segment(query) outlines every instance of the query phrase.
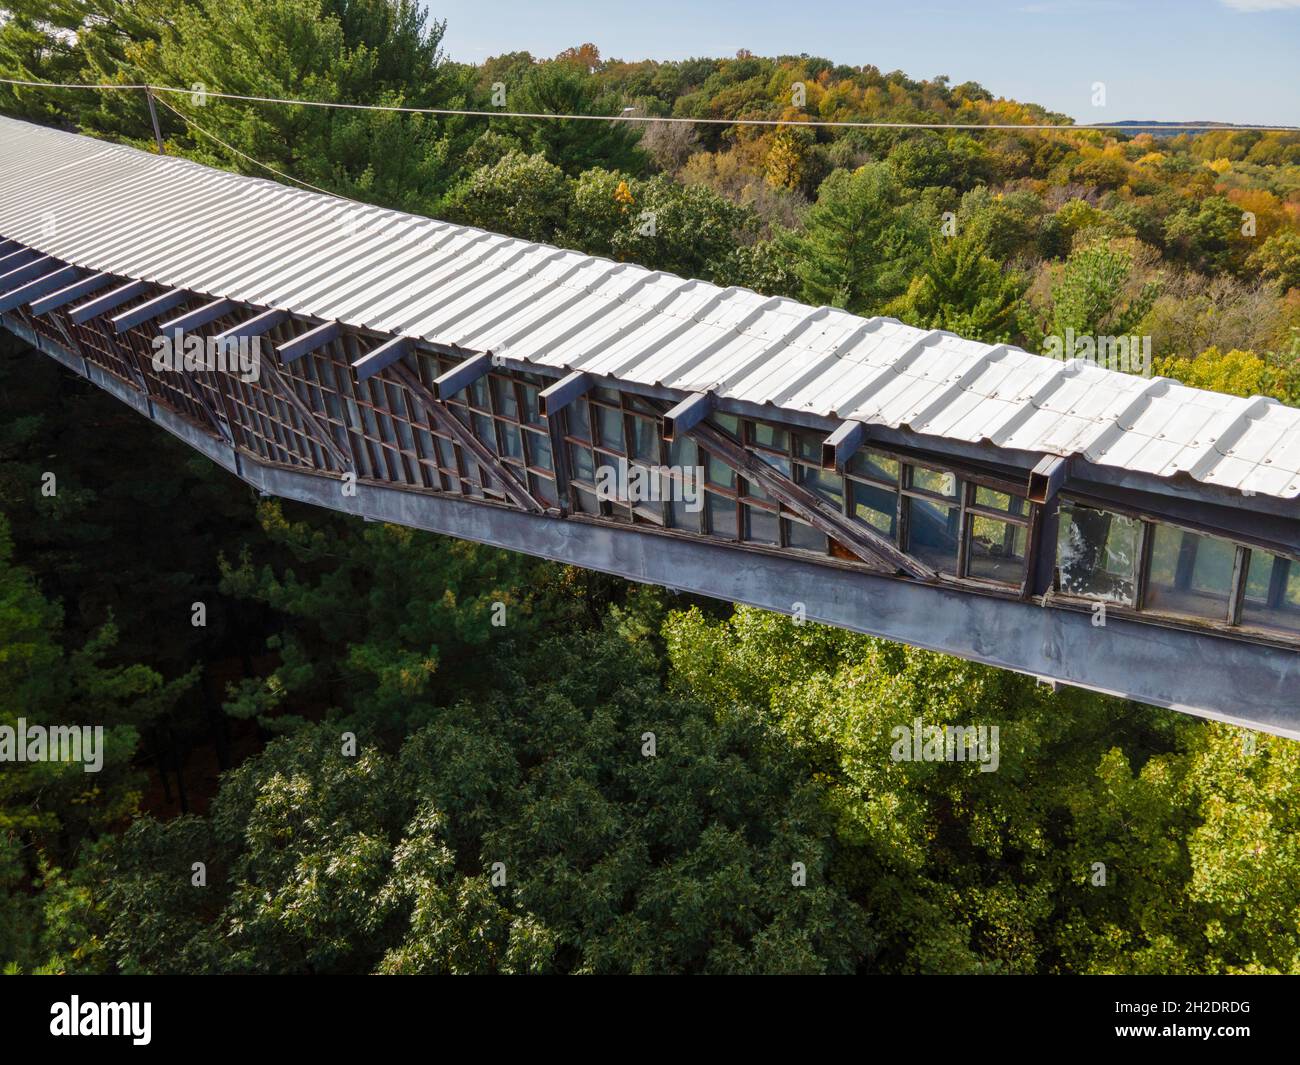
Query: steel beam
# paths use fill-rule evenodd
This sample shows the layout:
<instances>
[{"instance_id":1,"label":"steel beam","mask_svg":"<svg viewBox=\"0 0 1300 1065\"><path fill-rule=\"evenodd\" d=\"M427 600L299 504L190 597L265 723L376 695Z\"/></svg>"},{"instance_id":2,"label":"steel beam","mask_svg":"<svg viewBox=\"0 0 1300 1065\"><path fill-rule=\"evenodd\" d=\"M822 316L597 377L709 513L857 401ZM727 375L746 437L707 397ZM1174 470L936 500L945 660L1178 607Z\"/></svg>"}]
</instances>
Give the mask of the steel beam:
<instances>
[{"instance_id":1,"label":"steel beam","mask_svg":"<svg viewBox=\"0 0 1300 1065\"><path fill-rule=\"evenodd\" d=\"M84 296L102 289L117 280L112 274L98 273L75 282L49 295L33 301L30 306L31 314L42 315L58 309Z\"/></svg>"},{"instance_id":2,"label":"steel beam","mask_svg":"<svg viewBox=\"0 0 1300 1065\"><path fill-rule=\"evenodd\" d=\"M489 372L493 365L491 354L484 353L470 357L440 376L434 381L432 390L433 394L440 402L459 392Z\"/></svg>"},{"instance_id":3,"label":"steel beam","mask_svg":"<svg viewBox=\"0 0 1300 1065\"><path fill-rule=\"evenodd\" d=\"M234 310L240 305L230 299L220 298L165 322L158 327L160 333L170 333L178 330L182 332L197 329Z\"/></svg>"},{"instance_id":4,"label":"steel beam","mask_svg":"<svg viewBox=\"0 0 1300 1065\"><path fill-rule=\"evenodd\" d=\"M586 393L595 383L591 375L580 371L574 371L541 392L538 398L539 411L543 418L547 418L556 413Z\"/></svg>"},{"instance_id":5,"label":"steel beam","mask_svg":"<svg viewBox=\"0 0 1300 1065\"><path fill-rule=\"evenodd\" d=\"M0 313L4 313L29 303L34 299L44 296L78 280L82 272L77 267L65 266L38 277L0 296Z\"/></svg>"},{"instance_id":6,"label":"steel beam","mask_svg":"<svg viewBox=\"0 0 1300 1065\"><path fill-rule=\"evenodd\" d=\"M687 433L712 412L715 405L714 396L710 393L695 393L679 402L663 415L663 431L665 439L671 442Z\"/></svg>"},{"instance_id":7,"label":"steel beam","mask_svg":"<svg viewBox=\"0 0 1300 1065\"><path fill-rule=\"evenodd\" d=\"M293 339L277 346L276 352L282 364L288 364L329 344L342 334L342 328L336 320L324 323Z\"/></svg>"},{"instance_id":8,"label":"steel beam","mask_svg":"<svg viewBox=\"0 0 1300 1065\"><path fill-rule=\"evenodd\" d=\"M190 291L182 289L174 289L159 295L136 307L112 317L110 320L116 333L122 333L133 327L154 319L164 314L190 299L193 295Z\"/></svg>"},{"instance_id":9,"label":"steel beam","mask_svg":"<svg viewBox=\"0 0 1300 1065\"><path fill-rule=\"evenodd\" d=\"M546 506L532 494L500 460L498 456L481 441L444 406L412 371L399 362L394 365L395 374L420 401L435 421L482 467L498 480L506 494L525 510L540 514L546 512Z\"/></svg>"},{"instance_id":10,"label":"steel beam","mask_svg":"<svg viewBox=\"0 0 1300 1065\"><path fill-rule=\"evenodd\" d=\"M272 391L291 406L299 415L309 436L311 436L334 457L344 471L356 471L352 460L339 446L330 433L327 425L323 424L316 415L297 394L290 383L286 383L271 359L266 359L261 362L261 367L268 377Z\"/></svg>"},{"instance_id":11,"label":"steel beam","mask_svg":"<svg viewBox=\"0 0 1300 1065\"><path fill-rule=\"evenodd\" d=\"M219 344L228 341L232 341L245 337L259 336L263 335L288 318L288 312L274 309L265 311L253 317L218 334L214 339Z\"/></svg>"},{"instance_id":12,"label":"steel beam","mask_svg":"<svg viewBox=\"0 0 1300 1065\"><path fill-rule=\"evenodd\" d=\"M40 257L39 253L27 248L19 246L18 250L6 252L0 259L0 275L36 258Z\"/></svg>"},{"instance_id":13,"label":"steel beam","mask_svg":"<svg viewBox=\"0 0 1300 1065\"><path fill-rule=\"evenodd\" d=\"M854 420L848 420L823 441L822 448L821 462L823 469L843 472L845 465L866 439L866 427L864 423Z\"/></svg>"},{"instance_id":14,"label":"steel beam","mask_svg":"<svg viewBox=\"0 0 1300 1065\"><path fill-rule=\"evenodd\" d=\"M1029 475L1027 492L1029 501L1040 504L1050 504L1059 491L1069 473L1071 463L1069 458L1048 455L1044 457L1034 468Z\"/></svg>"},{"instance_id":15,"label":"steel beam","mask_svg":"<svg viewBox=\"0 0 1300 1065\"><path fill-rule=\"evenodd\" d=\"M767 493L824 533L844 545L866 563L886 572L899 570L918 580L933 581L938 577L936 572L905 553L863 523L858 523L828 506L812 492L786 477L770 465L707 424L701 423L689 432L700 445L747 479L758 482Z\"/></svg>"},{"instance_id":16,"label":"steel beam","mask_svg":"<svg viewBox=\"0 0 1300 1065\"><path fill-rule=\"evenodd\" d=\"M148 282L133 280L77 306L68 311L69 317L74 324L83 325L95 316L105 313L136 297L145 293L150 287Z\"/></svg>"},{"instance_id":17,"label":"steel beam","mask_svg":"<svg viewBox=\"0 0 1300 1065\"><path fill-rule=\"evenodd\" d=\"M63 264L49 256L42 256L36 259L10 270L0 275L0 293L7 293L40 276L60 268Z\"/></svg>"},{"instance_id":18,"label":"steel beam","mask_svg":"<svg viewBox=\"0 0 1300 1065\"><path fill-rule=\"evenodd\" d=\"M410 352L412 346L409 338L396 337L383 343L370 352L354 361L351 365L358 381L365 381L402 359Z\"/></svg>"}]
</instances>

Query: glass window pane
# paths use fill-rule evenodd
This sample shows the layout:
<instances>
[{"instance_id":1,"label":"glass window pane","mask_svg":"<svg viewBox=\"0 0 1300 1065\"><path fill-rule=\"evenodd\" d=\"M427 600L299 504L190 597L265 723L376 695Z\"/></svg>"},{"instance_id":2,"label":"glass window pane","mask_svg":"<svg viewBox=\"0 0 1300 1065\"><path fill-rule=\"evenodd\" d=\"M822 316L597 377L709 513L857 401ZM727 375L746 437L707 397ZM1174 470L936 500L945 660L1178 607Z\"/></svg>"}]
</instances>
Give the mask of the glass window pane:
<instances>
[{"instance_id":1,"label":"glass window pane","mask_svg":"<svg viewBox=\"0 0 1300 1065\"><path fill-rule=\"evenodd\" d=\"M594 493L580 488L576 491L577 505L580 512L590 515L599 515L599 502Z\"/></svg>"},{"instance_id":2,"label":"glass window pane","mask_svg":"<svg viewBox=\"0 0 1300 1065\"><path fill-rule=\"evenodd\" d=\"M588 418L588 409L586 399L582 398L569 405L565 412L567 420L569 435L587 440L591 439L590 428Z\"/></svg>"},{"instance_id":3,"label":"glass window pane","mask_svg":"<svg viewBox=\"0 0 1300 1065\"><path fill-rule=\"evenodd\" d=\"M740 435L740 430L739 419L732 415L724 414L715 412L710 419L717 427L739 439Z\"/></svg>"},{"instance_id":4,"label":"glass window pane","mask_svg":"<svg viewBox=\"0 0 1300 1065\"><path fill-rule=\"evenodd\" d=\"M413 451L415 450L414 438L411 431L410 424L404 420L396 420L396 427L399 440L402 446L407 449Z\"/></svg>"},{"instance_id":5,"label":"glass window pane","mask_svg":"<svg viewBox=\"0 0 1300 1065\"><path fill-rule=\"evenodd\" d=\"M454 447L453 443L449 440L440 436L434 438L437 444L439 456L441 464L449 469L456 470L457 466Z\"/></svg>"},{"instance_id":6,"label":"glass window pane","mask_svg":"<svg viewBox=\"0 0 1300 1065\"><path fill-rule=\"evenodd\" d=\"M960 508L919 498L908 498L907 503L909 508L908 537L908 553L938 571L956 574L959 538Z\"/></svg>"},{"instance_id":7,"label":"glass window pane","mask_svg":"<svg viewBox=\"0 0 1300 1065\"><path fill-rule=\"evenodd\" d=\"M843 478L835 472L809 467L800 467L800 479L805 486L837 510L842 509L843 491Z\"/></svg>"},{"instance_id":8,"label":"glass window pane","mask_svg":"<svg viewBox=\"0 0 1300 1065\"><path fill-rule=\"evenodd\" d=\"M693 509L685 503L678 502L669 507L670 527L694 533L700 533L700 514L699 509Z\"/></svg>"},{"instance_id":9,"label":"glass window pane","mask_svg":"<svg viewBox=\"0 0 1300 1065\"><path fill-rule=\"evenodd\" d=\"M641 459L649 463L659 463L659 435L654 424L650 419L637 416L632 416L630 420L632 428L632 451L633 457Z\"/></svg>"},{"instance_id":10,"label":"glass window pane","mask_svg":"<svg viewBox=\"0 0 1300 1065\"><path fill-rule=\"evenodd\" d=\"M1281 630L1294 633L1300 631L1300 563L1278 557L1262 551L1251 551L1247 583L1242 613L1242 624Z\"/></svg>"},{"instance_id":11,"label":"glass window pane","mask_svg":"<svg viewBox=\"0 0 1300 1065\"><path fill-rule=\"evenodd\" d=\"M554 480L530 473L528 480L532 494L548 506L558 506Z\"/></svg>"},{"instance_id":12,"label":"glass window pane","mask_svg":"<svg viewBox=\"0 0 1300 1065\"><path fill-rule=\"evenodd\" d=\"M785 527L787 543L792 548L826 554L828 549L827 537L819 531L801 522L788 519L783 519Z\"/></svg>"},{"instance_id":13,"label":"glass window pane","mask_svg":"<svg viewBox=\"0 0 1300 1065\"><path fill-rule=\"evenodd\" d=\"M621 411L605 407L597 407L600 441L603 446L618 451L623 452L623 416Z\"/></svg>"},{"instance_id":14,"label":"glass window pane","mask_svg":"<svg viewBox=\"0 0 1300 1065\"><path fill-rule=\"evenodd\" d=\"M795 433L794 438L797 457L810 461L820 466L823 437L818 435L812 435L805 433Z\"/></svg>"},{"instance_id":15,"label":"glass window pane","mask_svg":"<svg viewBox=\"0 0 1300 1065\"><path fill-rule=\"evenodd\" d=\"M573 479L582 480L590 482L594 480L594 464L590 449L584 446L573 444L569 444L571 473Z\"/></svg>"},{"instance_id":16,"label":"glass window pane","mask_svg":"<svg viewBox=\"0 0 1300 1065\"><path fill-rule=\"evenodd\" d=\"M976 486L974 502L977 506L993 509L1015 515L1022 515L1026 513L1025 501L1024 497L1007 494L982 486Z\"/></svg>"},{"instance_id":17,"label":"glass window pane","mask_svg":"<svg viewBox=\"0 0 1300 1065\"><path fill-rule=\"evenodd\" d=\"M896 460L868 451L859 451L848 462L846 468L848 473L892 484L898 484L899 464Z\"/></svg>"},{"instance_id":18,"label":"glass window pane","mask_svg":"<svg viewBox=\"0 0 1300 1065\"><path fill-rule=\"evenodd\" d=\"M761 459L768 465L780 472L784 477L788 478L792 477L792 460L787 456L764 452L758 452L757 455Z\"/></svg>"},{"instance_id":19,"label":"glass window pane","mask_svg":"<svg viewBox=\"0 0 1300 1065\"><path fill-rule=\"evenodd\" d=\"M694 440L688 437L684 438L680 436L670 444L670 464L680 467L693 467L699 465L698 450Z\"/></svg>"},{"instance_id":20,"label":"glass window pane","mask_svg":"<svg viewBox=\"0 0 1300 1065\"><path fill-rule=\"evenodd\" d=\"M513 420L518 420L518 406L513 382L505 379L492 377L492 386L497 413Z\"/></svg>"},{"instance_id":21,"label":"glass window pane","mask_svg":"<svg viewBox=\"0 0 1300 1065\"><path fill-rule=\"evenodd\" d=\"M889 490L859 483L851 483L851 496L853 507L853 516L869 525L892 540L896 540L897 494Z\"/></svg>"},{"instance_id":22,"label":"glass window pane","mask_svg":"<svg viewBox=\"0 0 1300 1065\"><path fill-rule=\"evenodd\" d=\"M709 456L706 469L708 482L724 487L734 489L736 481L735 472L728 466L720 460L713 456Z\"/></svg>"},{"instance_id":23,"label":"glass window pane","mask_svg":"<svg viewBox=\"0 0 1300 1065\"><path fill-rule=\"evenodd\" d=\"M1208 618L1227 620L1235 546L1225 541L1203 536L1165 525L1155 525L1154 529L1145 608Z\"/></svg>"},{"instance_id":24,"label":"glass window pane","mask_svg":"<svg viewBox=\"0 0 1300 1065\"><path fill-rule=\"evenodd\" d=\"M734 501L726 497L720 496L709 491L706 495L710 534L735 540L736 534L736 505Z\"/></svg>"},{"instance_id":25,"label":"glass window pane","mask_svg":"<svg viewBox=\"0 0 1300 1065\"><path fill-rule=\"evenodd\" d=\"M415 436L417 444L417 452L421 458L430 460L436 462L437 458L434 446L433 437L426 430L417 427L415 431Z\"/></svg>"},{"instance_id":26,"label":"glass window pane","mask_svg":"<svg viewBox=\"0 0 1300 1065\"><path fill-rule=\"evenodd\" d=\"M633 508L635 519L641 521L662 526L664 522L663 511L663 503L659 501L645 500L634 503Z\"/></svg>"},{"instance_id":27,"label":"glass window pane","mask_svg":"<svg viewBox=\"0 0 1300 1065\"><path fill-rule=\"evenodd\" d=\"M1244 602L1248 604L1254 602L1266 603L1270 597L1276 570L1280 565L1285 565L1285 560L1261 551L1252 550L1248 564Z\"/></svg>"},{"instance_id":28,"label":"glass window pane","mask_svg":"<svg viewBox=\"0 0 1300 1065\"><path fill-rule=\"evenodd\" d=\"M497 422L501 432L502 450L503 457L523 459L522 442L520 438L520 430L513 425L503 422Z\"/></svg>"},{"instance_id":29,"label":"glass window pane","mask_svg":"<svg viewBox=\"0 0 1300 1065\"><path fill-rule=\"evenodd\" d=\"M469 395L471 405L481 410L489 410L487 383L485 378L481 377L470 384Z\"/></svg>"},{"instance_id":30,"label":"glass window pane","mask_svg":"<svg viewBox=\"0 0 1300 1065\"><path fill-rule=\"evenodd\" d=\"M910 482L912 487L923 490L949 498L957 498L960 482L953 472L936 470L924 467L915 466L910 468Z\"/></svg>"},{"instance_id":31,"label":"glass window pane","mask_svg":"<svg viewBox=\"0 0 1300 1065\"><path fill-rule=\"evenodd\" d=\"M749 541L775 545L778 541L778 516L773 512L749 506L745 506L745 521L744 538Z\"/></svg>"},{"instance_id":32,"label":"glass window pane","mask_svg":"<svg viewBox=\"0 0 1300 1065\"><path fill-rule=\"evenodd\" d=\"M552 469L552 455L549 437L540 433L527 432L525 436L528 452L528 460L530 464L548 470Z\"/></svg>"},{"instance_id":33,"label":"glass window pane","mask_svg":"<svg viewBox=\"0 0 1300 1065\"><path fill-rule=\"evenodd\" d=\"M753 427L753 440L756 445L785 453L789 452L789 435L786 431L762 422L754 422Z\"/></svg>"},{"instance_id":34,"label":"glass window pane","mask_svg":"<svg viewBox=\"0 0 1300 1065\"><path fill-rule=\"evenodd\" d=\"M1057 554L1061 590L1067 594L1097 598L1131 605L1134 601L1136 568L1141 523L1137 520L1085 507L1062 505L1060 515Z\"/></svg>"},{"instance_id":35,"label":"glass window pane","mask_svg":"<svg viewBox=\"0 0 1300 1065\"><path fill-rule=\"evenodd\" d=\"M1019 586L1024 577L1027 542L1027 527L976 515L971 516L971 539L968 550L968 576Z\"/></svg>"},{"instance_id":36,"label":"glass window pane","mask_svg":"<svg viewBox=\"0 0 1300 1065\"><path fill-rule=\"evenodd\" d=\"M535 387L530 385L522 385L522 390L524 397L524 419L527 423L535 425L543 425L543 420L540 413L538 401L539 390Z\"/></svg>"}]
</instances>

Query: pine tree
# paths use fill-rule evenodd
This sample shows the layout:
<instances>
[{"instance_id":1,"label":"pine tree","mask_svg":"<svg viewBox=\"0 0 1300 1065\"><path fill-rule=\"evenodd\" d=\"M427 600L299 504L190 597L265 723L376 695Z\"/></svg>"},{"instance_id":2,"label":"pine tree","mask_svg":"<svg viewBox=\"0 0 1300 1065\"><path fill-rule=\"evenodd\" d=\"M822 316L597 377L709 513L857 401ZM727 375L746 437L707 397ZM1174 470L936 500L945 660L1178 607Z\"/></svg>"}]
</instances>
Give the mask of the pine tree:
<instances>
[{"instance_id":1,"label":"pine tree","mask_svg":"<svg viewBox=\"0 0 1300 1065\"><path fill-rule=\"evenodd\" d=\"M936 237L921 274L914 279L907 293L889 311L901 319L918 327L946 329L966 338L998 343L1017 339L1022 333L1023 305L1021 301L1027 282L1018 275L1005 273L995 261L984 253L981 243L974 236Z\"/></svg>"},{"instance_id":2,"label":"pine tree","mask_svg":"<svg viewBox=\"0 0 1300 1065\"><path fill-rule=\"evenodd\" d=\"M903 205L901 190L887 165L871 164L852 172L837 170L824 181L803 233L790 239L788 247L795 256L806 300L864 314L878 313L885 303L904 292L914 270L924 255L924 227L920 210L915 204Z\"/></svg>"}]
</instances>

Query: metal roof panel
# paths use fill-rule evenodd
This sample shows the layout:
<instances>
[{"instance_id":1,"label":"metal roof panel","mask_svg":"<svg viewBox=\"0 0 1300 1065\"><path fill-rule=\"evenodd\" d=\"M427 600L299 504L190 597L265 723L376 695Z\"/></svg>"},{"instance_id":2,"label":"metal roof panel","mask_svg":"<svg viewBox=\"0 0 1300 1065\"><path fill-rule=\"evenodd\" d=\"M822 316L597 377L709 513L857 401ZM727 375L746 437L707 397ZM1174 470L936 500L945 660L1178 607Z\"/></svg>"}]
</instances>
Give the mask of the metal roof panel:
<instances>
[{"instance_id":1,"label":"metal roof panel","mask_svg":"<svg viewBox=\"0 0 1300 1065\"><path fill-rule=\"evenodd\" d=\"M850 415L939 437L1049 454L1083 454L1093 462L1161 477L1181 475L1285 498L1300 497L1300 410L1125 375L1076 360L1066 364L1016 349L913 328L890 318L864 319L844 311L697 281L287 186L0 117L0 234L64 263L296 314L473 350L508 351L510 358L562 371L576 369L681 391L713 388L729 399L834 418Z\"/></svg>"}]
</instances>

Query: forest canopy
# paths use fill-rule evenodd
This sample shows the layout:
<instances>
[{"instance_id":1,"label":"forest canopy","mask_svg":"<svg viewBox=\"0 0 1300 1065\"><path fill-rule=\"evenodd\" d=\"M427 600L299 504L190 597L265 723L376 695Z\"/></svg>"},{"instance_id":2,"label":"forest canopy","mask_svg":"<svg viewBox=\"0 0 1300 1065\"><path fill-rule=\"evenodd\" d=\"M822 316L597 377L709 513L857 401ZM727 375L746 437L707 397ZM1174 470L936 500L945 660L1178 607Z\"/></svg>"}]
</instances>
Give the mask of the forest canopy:
<instances>
[{"instance_id":1,"label":"forest canopy","mask_svg":"<svg viewBox=\"0 0 1300 1065\"><path fill-rule=\"evenodd\" d=\"M73 765L6 766L0 778L0 962L17 972L460 972L1157 973L1300 972L1300 745L796 620L670 594L472 544L268 501L4 333L0 346L0 724L87 719L106 727L106 769L91 780ZM411 0L11 0L0 3L0 78L182 88L157 110L167 153L265 178L261 164L343 196L693 277L1040 351L1050 336L1149 336L1155 372L1204 388L1300 403L1300 134L1232 129L1158 136L1073 129L1069 118L983 89L806 56L617 61L585 42L547 59L518 51L466 65L443 54L444 25ZM82 92L0 84L0 113L154 149L147 99L137 90ZM890 760L891 733L915 721L999 725L1001 767ZM218 93L403 107L724 120L715 124L558 121L296 107L227 99ZM960 129L833 129L809 121L955 123ZM57 497L38 491L48 469L59 471ZM189 624L195 600L209 607L203 629Z\"/></svg>"}]
</instances>

